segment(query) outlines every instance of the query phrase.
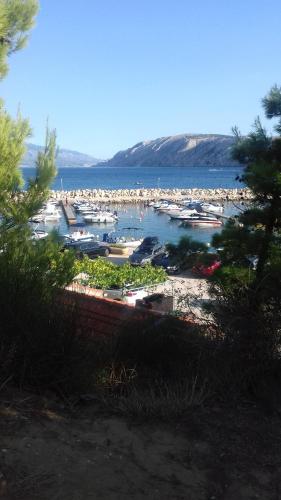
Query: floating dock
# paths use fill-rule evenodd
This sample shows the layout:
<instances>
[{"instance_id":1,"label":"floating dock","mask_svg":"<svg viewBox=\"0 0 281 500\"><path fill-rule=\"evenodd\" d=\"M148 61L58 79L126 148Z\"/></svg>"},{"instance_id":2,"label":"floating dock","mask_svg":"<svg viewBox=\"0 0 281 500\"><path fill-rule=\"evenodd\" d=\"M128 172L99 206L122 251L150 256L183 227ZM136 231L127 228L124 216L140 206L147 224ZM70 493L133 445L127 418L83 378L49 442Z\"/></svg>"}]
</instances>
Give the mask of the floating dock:
<instances>
[{"instance_id":1,"label":"floating dock","mask_svg":"<svg viewBox=\"0 0 281 500\"><path fill-rule=\"evenodd\" d=\"M73 208L71 204L70 204L65 200L61 200L61 204L66 220L69 225L75 224L76 222L76 216Z\"/></svg>"}]
</instances>

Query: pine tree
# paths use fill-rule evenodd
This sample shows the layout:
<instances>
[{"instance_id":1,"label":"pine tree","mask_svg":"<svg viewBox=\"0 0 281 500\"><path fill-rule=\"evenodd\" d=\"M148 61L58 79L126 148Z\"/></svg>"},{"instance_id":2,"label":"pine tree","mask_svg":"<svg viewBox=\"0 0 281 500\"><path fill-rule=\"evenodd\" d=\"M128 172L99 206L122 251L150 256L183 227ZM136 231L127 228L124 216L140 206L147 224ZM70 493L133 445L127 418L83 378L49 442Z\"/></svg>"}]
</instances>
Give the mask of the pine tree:
<instances>
[{"instance_id":1,"label":"pine tree","mask_svg":"<svg viewBox=\"0 0 281 500\"><path fill-rule=\"evenodd\" d=\"M27 42L28 38L28 33L34 24L34 19L38 9L38 4L37 0L0 0L0 78L3 78L7 73L8 69L7 58L13 53L23 48Z\"/></svg>"},{"instance_id":2,"label":"pine tree","mask_svg":"<svg viewBox=\"0 0 281 500\"><path fill-rule=\"evenodd\" d=\"M270 371L273 360L279 358L281 342L281 180L281 87L274 86L262 101L267 119L277 118L278 122L275 128L277 135L268 135L259 118L256 119L252 132L245 138L235 128L236 142L233 152L234 157L245 164L245 170L240 180L252 191L253 201L237 218L228 222L221 233L213 237L213 245L220 249L223 265L214 277L210 290L214 300L210 307L222 334L231 348L231 352L238 354L237 360L242 361L241 370L251 375L253 384L257 376L264 377L266 371Z\"/></svg>"},{"instance_id":3,"label":"pine tree","mask_svg":"<svg viewBox=\"0 0 281 500\"><path fill-rule=\"evenodd\" d=\"M262 101L265 112L267 118L279 118L278 123L275 128L277 136L268 135L259 118L255 120L253 131L246 137L242 137L237 128L233 129L236 136L236 144L233 151L233 157L246 165L244 172L240 179L253 192L253 200L250 206L240 214L237 220L229 222L220 235L216 235L213 242L216 247L223 247L222 255L224 262L245 266L249 266L249 257L256 257L256 269L255 278L256 282L263 280L265 275L270 272L270 265L277 262L280 253L281 237L280 231L281 227L281 125L281 88L274 86Z\"/></svg>"}]
</instances>

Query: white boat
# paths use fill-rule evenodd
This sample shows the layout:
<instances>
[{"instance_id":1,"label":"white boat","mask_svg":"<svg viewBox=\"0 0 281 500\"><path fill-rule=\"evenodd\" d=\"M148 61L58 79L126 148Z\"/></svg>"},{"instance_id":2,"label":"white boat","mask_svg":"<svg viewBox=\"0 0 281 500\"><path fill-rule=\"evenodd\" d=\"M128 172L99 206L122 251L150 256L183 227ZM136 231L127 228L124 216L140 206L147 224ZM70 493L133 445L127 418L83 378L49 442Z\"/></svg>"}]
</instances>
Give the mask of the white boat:
<instances>
[{"instance_id":1,"label":"white boat","mask_svg":"<svg viewBox=\"0 0 281 500\"><path fill-rule=\"evenodd\" d=\"M173 214L171 215L178 213L183 210L183 207L179 205L175 204L170 204L168 208L163 212L169 215Z\"/></svg>"},{"instance_id":2,"label":"white boat","mask_svg":"<svg viewBox=\"0 0 281 500\"><path fill-rule=\"evenodd\" d=\"M157 210L159 212L165 211L165 210L169 209L169 204L170 206L169 202L163 202L162 204L156 207L154 207L156 211Z\"/></svg>"},{"instance_id":3,"label":"white boat","mask_svg":"<svg viewBox=\"0 0 281 500\"><path fill-rule=\"evenodd\" d=\"M222 221L217 218L216 216L203 213L199 213L197 214L192 214L188 217L184 219L183 224L186 225L198 226L203 227L216 226L220 226L222 225Z\"/></svg>"},{"instance_id":4,"label":"white boat","mask_svg":"<svg viewBox=\"0 0 281 500\"><path fill-rule=\"evenodd\" d=\"M169 215L171 219L180 220L184 220L191 216L192 215L199 215L199 213L194 209L184 209L180 211L175 211L174 213L170 213Z\"/></svg>"},{"instance_id":5,"label":"white boat","mask_svg":"<svg viewBox=\"0 0 281 500\"><path fill-rule=\"evenodd\" d=\"M47 203L45 208L42 209L34 218L34 219L39 221L42 222L57 221L61 218L61 214L57 208L52 204L51 203Z\"/></svg>"},{"instance_id":6,"label":"white boat","mask_svg":"<svg viewBox=\"0 0 281 500\"><path fill-rule=\"evenodd\" d=\"M157 210L161 207L165 205L165 206L169 204L170 203L166 200L160 200L158 201L153 204L153 208Z\"/></svg>"},{"instance_id":7,"label":"white boat","mask_svg":"<svg viewBox=\"0 0 281 500\"><path fill-rule=\"evenodd\" d=\"M31 238L33 240L37 240L46 238L48 236L48 232L47 232L43 230L36 229L32 231Z\"/></svg>"},{"instance_id":8,"label":"white boat","mask_svg":"<svg viewBox=\"0 0 281 500\"><path fill-rule=\"evenodd\" d=\"M215 204L206 202L202 202L204 203L201 203L201 208L202 206L203 211L208 212L212 212L221 213L224 211L224 207L223 206L219 204Z\"/></svg>"},{"instance_id":9,"label":"white boat","mask_svg":"<svg viewBox=\"0 0 281 500\"><path fill-rule=\"evenodd\" d=\"M120 246L124 248L136 248L141 245L144 238L138 237L134 234L142 228L128 227L121 230L108 233L104 233L103 238L103 242L110 244L110 243L114 244L118 244Z\"/></svg>"},{"instance_id":10,"label":"white boat","mask_svg":"<svg viewBox=\"0 0 281 500\"><path fill-rule=\"evenodd\" d=\"M90 223L113 223L117 222L118 218L117 215L114 214L109 212L98 212L98 213L91 215L87 215L83 217L85 222Z\"/></svg>"},{"instance_id":11,"label":"white boat","mask_svg":"<svg viewBox=\"0 0 281 500\"><path fill-rule=\"evenodd\" d=\"M87 203L88 204L78 204L74 205L75 210L78 212L83 214L85 212L93 211L97 211L100 209L96 205Z\"/></svg>"},{"instance_id":12,"label":"white boat","mask_svg":"<svg viewBox=\"0 0 281 500\"><path fill-rule=\"evenodd\" d=\"M79 230L81 231L75 231L71 233L64 235L64 239L67 241L95 241L99 240L99 235L94 235L94 234L84 230Z\"/></svg>"}]
</instances>

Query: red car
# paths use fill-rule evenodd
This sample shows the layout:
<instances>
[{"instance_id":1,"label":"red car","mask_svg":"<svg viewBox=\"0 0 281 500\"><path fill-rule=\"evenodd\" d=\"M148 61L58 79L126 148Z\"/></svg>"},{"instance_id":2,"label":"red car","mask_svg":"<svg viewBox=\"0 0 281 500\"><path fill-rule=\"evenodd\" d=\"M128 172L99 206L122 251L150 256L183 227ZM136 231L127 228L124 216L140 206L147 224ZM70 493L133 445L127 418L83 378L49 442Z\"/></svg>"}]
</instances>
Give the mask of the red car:
<instances>
[{"instance_id":1,"label":"red car","mask_svg":"<svg viewBox=\"0 0 281 500\"><path fill-rule=\"evenodd\" d=\"M217 260L216 260L209 264L198 263L192 268L192 272L199 274L202 276L208 277L213 275L216 270L221 266L221 261Z\"/></svg>"}]
</instances>

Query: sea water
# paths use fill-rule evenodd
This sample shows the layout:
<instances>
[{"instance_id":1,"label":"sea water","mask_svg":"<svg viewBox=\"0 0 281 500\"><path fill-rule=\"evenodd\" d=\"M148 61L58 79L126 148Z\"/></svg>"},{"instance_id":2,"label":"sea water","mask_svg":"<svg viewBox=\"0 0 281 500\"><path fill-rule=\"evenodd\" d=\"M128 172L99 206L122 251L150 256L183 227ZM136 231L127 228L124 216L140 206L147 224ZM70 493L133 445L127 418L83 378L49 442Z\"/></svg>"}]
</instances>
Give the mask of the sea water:
<instances>
[{"instance_id":1,"label":"sea water","mask_svg":"<svg viewBox=\"0 0 281 500\"><path fill-rule=\"evenodd\" d=\"M231 168L181 167L167 167L163 168L157 167L124 167L120 168L116 167L91 168L61 168L53 184L53 189L62 189L67 190L99 188L103 189L150 188L156 187L163 188L233 188L242 186L235 179L237 175L241 174L241 168ZM156 212L153 208L147 207L141 204L108 205L110 209L118 211L119 220L117 224L87 224L85 229L97 235L101 240L105 232L118 231L121 235L125 227L140 228L132 232L137 236L158 236L161 242L177 242L181 236L187 235L204 242L210 242L214 233L221 230L217 227L182 227L180 222L171 220L168 215ZM63 216L62 216L59 223L49 223L38 227L48 230L55 228L62 234L69 234L69 229ZM232 215L237 209L232 203L226 203L224 215ZM31 168L23 168L24 180L34 176L35 170Z\"/></svg>"},{"instance_id":2,"label":"sea water","mask_svg":"<svg viewBox=\"0 0 281 500\"><path fill-rule=\"evenodd\" d=\"M81 167L77 168L71 167L66 167L58 170L58 174L54 181L52 188L56 190L95 189L111 189L154 188L233 188L241 186L237 181L236 177L241 174L241 167L220 167L216 168L200 167ZM35 168L23 168L23 175L25 180L34 176Z\"/></svg>"}]
</instances>

